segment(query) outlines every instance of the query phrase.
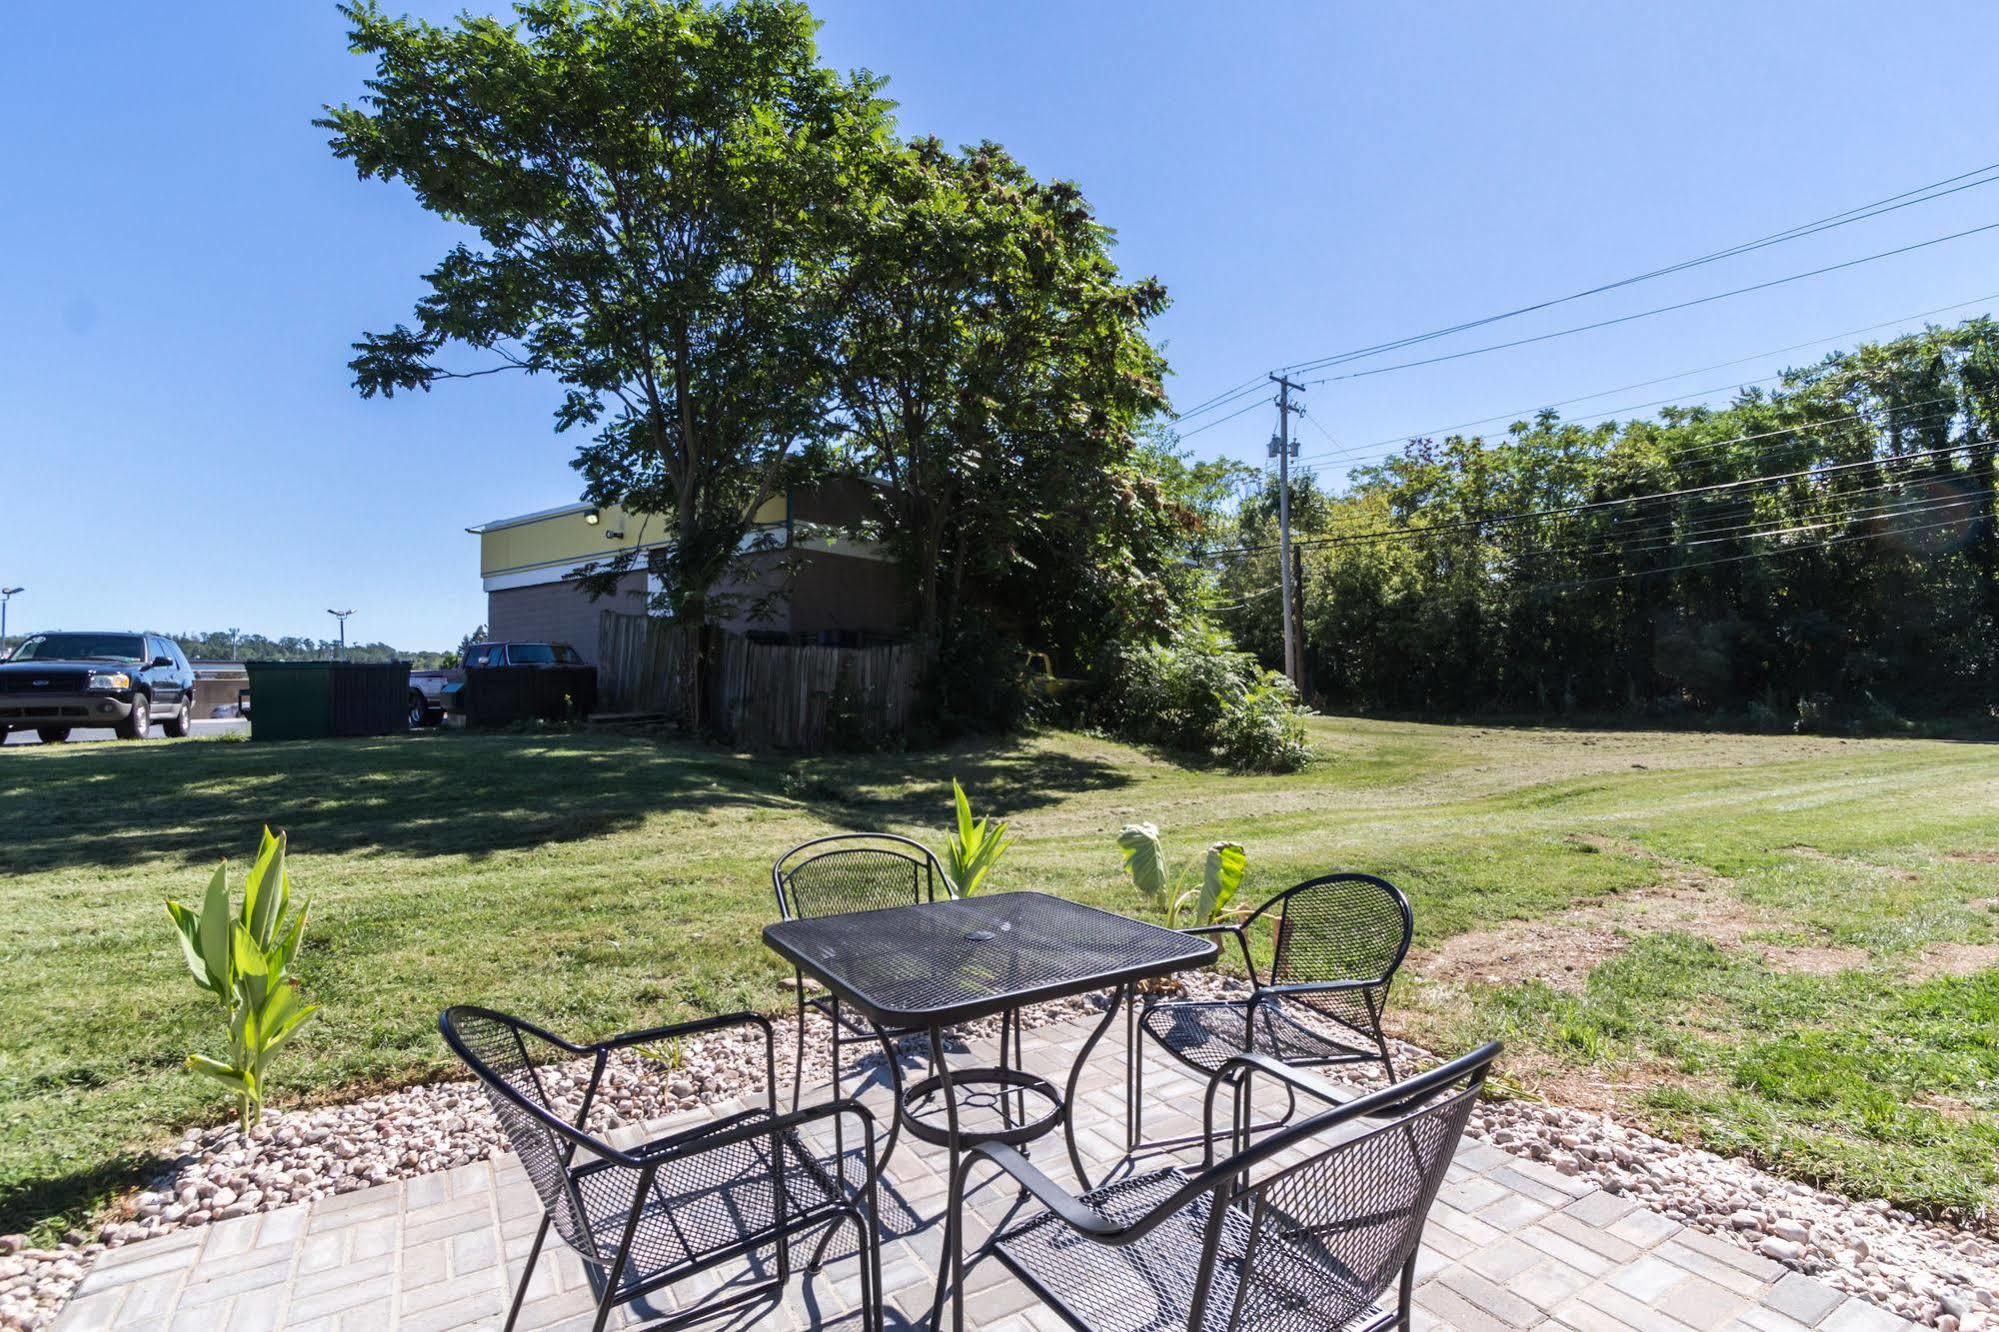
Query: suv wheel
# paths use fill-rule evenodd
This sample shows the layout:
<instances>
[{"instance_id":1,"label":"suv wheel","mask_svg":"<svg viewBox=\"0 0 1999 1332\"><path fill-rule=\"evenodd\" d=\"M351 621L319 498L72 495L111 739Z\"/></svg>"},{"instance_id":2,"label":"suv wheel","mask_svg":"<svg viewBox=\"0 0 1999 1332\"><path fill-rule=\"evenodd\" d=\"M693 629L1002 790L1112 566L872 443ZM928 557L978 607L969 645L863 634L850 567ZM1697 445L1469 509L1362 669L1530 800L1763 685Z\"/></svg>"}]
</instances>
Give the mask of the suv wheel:
<instances>
[{"instance_id":1,"label":"suv wheel","mask_svg":"<svg viewBox=\"0 0 1999 1332\"><path fill-rule=\"evenodd\" d=\"M117 725L116 733L120 739L141 740L147 738L151 727L150 704L146 696L142 694L135 697L131 713L125 720Z\"/></svg>"},{"instance_id":2,"label":"suv wheel","mask_svg":"<svg viewBox=\"0 0 1999 1332\"><path fill-rule=\"evenodd\" d=\"M180 710L173 719L163 724L163 730L167 736L175 738L186 738L192 734L193 710L193 695L191 689L184 697Z\"/></svg>"},{"instance_id":3,"label":"suv wheel","mask_svg":"<svg viewBox=\"0 0 1999 1332\"><path fill-rule=\"evenodd\" d=\"M407 724L409 729L414 730L422 729L426 723L428 710L426 698L421 692L412 689L408 696Z\"/></svg>"},{"instance_id":4,"label":"suv wheel","mask_svg":"<svg viewBox=\"0 0 1999 1332\"><path fill-rule=\"evenodd\" d=\"M37 729L37 735L42 742L48 744L56 744L65 742L70 738L71 728L67 727L44 727Z\"/></svg>"}]
</instances>

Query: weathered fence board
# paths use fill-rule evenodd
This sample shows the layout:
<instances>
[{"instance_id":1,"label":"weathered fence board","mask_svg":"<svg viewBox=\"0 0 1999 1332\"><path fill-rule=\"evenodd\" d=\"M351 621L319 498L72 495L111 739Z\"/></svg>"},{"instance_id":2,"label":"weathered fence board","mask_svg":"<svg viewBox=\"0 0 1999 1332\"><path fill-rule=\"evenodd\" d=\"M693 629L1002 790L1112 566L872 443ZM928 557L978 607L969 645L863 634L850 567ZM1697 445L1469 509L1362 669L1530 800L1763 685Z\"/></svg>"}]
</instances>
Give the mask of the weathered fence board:
<instances>
[{"instance_id":1,"label":"weathered fence board","mask_svg":"<svg viewBox=\"0 0 1999 1332\"><path fill-rule=\"evenodd\" d=\"M914 647L901 645L855 649L754 643L743 636L713 631L706 702L707 723L747 748L810 749L824 748L830 731L843 730L874 739L897 739L907 732L919 659ZM689 672L695 667L699 629L605 610L600 635L600 694L606 710L683 716Z\"/></svg>"}]
</instances>

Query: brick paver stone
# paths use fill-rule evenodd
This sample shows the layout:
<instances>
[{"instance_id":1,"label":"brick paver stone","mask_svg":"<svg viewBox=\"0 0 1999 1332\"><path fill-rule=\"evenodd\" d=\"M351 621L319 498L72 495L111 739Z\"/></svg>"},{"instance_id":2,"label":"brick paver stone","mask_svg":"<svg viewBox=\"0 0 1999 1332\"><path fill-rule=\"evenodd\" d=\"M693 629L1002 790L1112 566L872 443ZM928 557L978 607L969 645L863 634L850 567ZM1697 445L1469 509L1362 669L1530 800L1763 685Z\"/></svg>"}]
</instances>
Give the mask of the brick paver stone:
<instances>
[{"instance_id":1,"label":"brick paver stone","mask_svg":"<svg viewBox=\"0 0 1999 1332\"><path fill-rule=\"evenodd\" d=\"M506 1157L144 1241L104 1253L55 1324L56 1332L350 1332L357 1329L432 1332L495 1327L504 1315L541 1214L540 1203L516 1161ZM1416 1326L1424 1332L1706 1332L1728 1327L1763 1332L1901 1332L1913 1325L1719 1238L1685 1229L1661 1215L1483 1143L1465 1143L1433 1212L1421 1262ZM913 1323L928 1311L942 1249L937 1221L944 1199L943 1155L905 1137L884 1188L883 1285L890 1303ZM857 1261L849 1248L813 1280L795 1277L780 1302L739 1314L721 1327L856 1328ZM587 1329L595 1302L591 1270L553 1236L537 1266L520 1325L524 1332ZM1079 1138L1097 1176L1121 1154L1124 1128L1122 1023L1116 1024L1081 1081ZM967 1324L992 1332L1053 1332L1064 1325L995 1262L968 1273ZM1175 1066L1147 1059L1148 1135L1160 1137L1199 1128L1184 1108L1199 1105L1202 1088ZM612 1321L622 1328L683 1308L745 1276L736 1269L705 1274ZM1026 1063L1046 1073L1064 1074L1088 1027L1066 1022L1027 1035ZM987 1183L968 1202L970 1233L977 1239L1016 1202L1012 1189ZM1066 1181L1067 1159L1052 1141L1036 1150L1036 1162ZM885 1114L885 1082L877 1076L866 1096ZM655 1123L620 1136L634 1141L666 1129Z\"/></svg>"}]
</instances>

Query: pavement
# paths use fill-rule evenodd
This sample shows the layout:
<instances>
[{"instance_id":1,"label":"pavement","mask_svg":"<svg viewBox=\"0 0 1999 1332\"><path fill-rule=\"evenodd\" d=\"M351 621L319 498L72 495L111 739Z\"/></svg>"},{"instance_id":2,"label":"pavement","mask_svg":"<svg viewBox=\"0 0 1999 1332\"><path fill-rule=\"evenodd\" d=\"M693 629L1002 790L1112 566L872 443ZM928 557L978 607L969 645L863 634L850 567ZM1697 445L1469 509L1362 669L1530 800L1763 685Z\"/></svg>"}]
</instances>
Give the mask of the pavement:
<instances>
[{"instance_id":1,"label":"pavement","mask_svg":"<svg viewBox=\"0 0 1999 1332\"><path fill-rule=\"evenodd\" d=\"M250 725L249 720L238 718L214 719L196 719L193 725L194 738L209 737L232 731L248 732ZM67 743L71 744L114 740L118 738L114 730L106 728L74 729ZM17 746L43 743L33 730L22 732L13 732L0 739L0 743ZM149 730L148 738L166 738L163 727L157 724Z\"/></svg>"},{"instance_id":2,"label":"pavement","mask_svg":"<svg viewBox=\"0 0 1999 1332\"><path fill-rule=\"evenodd\" d=\"M448 1331L500 1327L542 1212L540 1201L515 1157L505 1157L172 1234L105 1252L54 1325L57 1332ZM1914 1325L1728 1242L1682 1226L1639 1205L1483 1143L1462 1143L1424 1233L1414 1327L1422 1332L1897 1332ZM904 1136L889 1167L882 1203L888 1329L923 1326L941 1258L944 1154ZM858 1260L848 1253L813 1276L794 1275L780 1299L765 1299L700 1325L728 1329L858 1328ZM1123 1021L1099 1044L1080 1086L1077 1123L1082 1151L1098 1178L1123 1157ZM589 1328L594 1305L593 1270L552 1235L535 1272L519 1327L544 1332ZM993 1332L1052 1332L1067 1326L995 1261L969 1270L966 1327ZM1151 1051L1145 1077L1148 1136L1162 1137L1196 1127L1201 1088ZM640 1326L749 1278L737 1267L717 1269L653 1297L649 1308L614 1311L612 1327ZM1073 1020L1026 1033L1025 1066L1061 1082L1087 1030ZM987 1179L974 1190L965 1213L974 1243L1015 1209L1035 1205ZM1066 1185L1071 1173L1056 1138L1033 1148L1036 1163ZM1133 1282L1129 1328L1148 1328L1144 1288ZM632 1142L684 1124L684 1117L622 1135ZM865 1098L885 1110L885 1087L877 1076ZM993 1063L993 1052L975 1047L964 1059ZM723 1104L695 1114L724 1114L737 1107Z\"/></svg>"}]
</instances>

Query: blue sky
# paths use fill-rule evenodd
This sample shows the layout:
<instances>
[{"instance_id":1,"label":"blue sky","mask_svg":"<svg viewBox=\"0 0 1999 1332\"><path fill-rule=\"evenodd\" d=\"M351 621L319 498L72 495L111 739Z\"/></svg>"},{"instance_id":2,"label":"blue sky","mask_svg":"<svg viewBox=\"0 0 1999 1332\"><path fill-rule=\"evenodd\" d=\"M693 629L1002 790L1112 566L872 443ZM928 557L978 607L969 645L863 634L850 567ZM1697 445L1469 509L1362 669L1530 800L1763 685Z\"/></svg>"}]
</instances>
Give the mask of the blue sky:
<instances>
[{"instance_id":1,"label":"blue sky","mask_svg":"<svg viewBox=\"0 0 1999 1332\"><path fill-rule=\"evenodd\" d=\"M830 63L889 74L905 131L1004 142L1041 175L1075 178L1119 235L1122 263L1165 280L1176 304L1159 323L1184 406L1264 370L1570 291L1769 233L1999 159L1988 103L1999 8L1986 4L1383 5L1131 3L941 5L920 0L821 0L822 47ZM12 13L9 72L0 83L0 291L0 584L22 584L10 628L105 625L331 634L326 606L356 606L350 634L413 648L451 645L484 615L470 524L575 498L570 442L551 433L552 383L475 381L389 402L359 400L343 365L357 333L402 319L449 234L400 188L357 181L308 123L321 103L355 96L364 73L330 4L135 6L91 24L54 5ZM1312 390L1308 455L1537 405L1999 293L1999 231L1832 275L1601 332ZM1999 184L1445 342L1442 351L1642 310L1999 220ZM1577 406L1578 414L1770 374L1814 349ZM1192 438L1192 445L1260 461L1275 413L1258 409Z\"/></svg>"}]
</instances>

